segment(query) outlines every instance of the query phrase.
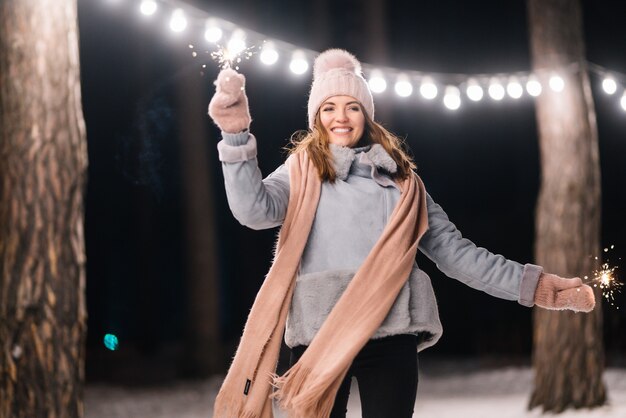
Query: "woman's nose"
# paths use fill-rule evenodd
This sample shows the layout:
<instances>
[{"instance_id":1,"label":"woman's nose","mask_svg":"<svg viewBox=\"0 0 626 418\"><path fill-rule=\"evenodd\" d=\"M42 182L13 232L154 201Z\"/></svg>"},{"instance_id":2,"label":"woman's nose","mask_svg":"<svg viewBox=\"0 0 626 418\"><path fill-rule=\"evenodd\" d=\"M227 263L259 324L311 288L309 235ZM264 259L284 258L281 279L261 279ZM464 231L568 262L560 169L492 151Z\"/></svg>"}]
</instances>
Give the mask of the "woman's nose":
<instances>
[{"instance_id":1,"label":"woman's nose","mask_svg":"<svg viewBox=\"0 0 626 418\"><path fill-rule=\"evenodd\" d=\"M347 113L343 110L338 110L337 114L336 112L336 117L337 121L346 121L347 119Z\"/></svg>"}]
</instances>

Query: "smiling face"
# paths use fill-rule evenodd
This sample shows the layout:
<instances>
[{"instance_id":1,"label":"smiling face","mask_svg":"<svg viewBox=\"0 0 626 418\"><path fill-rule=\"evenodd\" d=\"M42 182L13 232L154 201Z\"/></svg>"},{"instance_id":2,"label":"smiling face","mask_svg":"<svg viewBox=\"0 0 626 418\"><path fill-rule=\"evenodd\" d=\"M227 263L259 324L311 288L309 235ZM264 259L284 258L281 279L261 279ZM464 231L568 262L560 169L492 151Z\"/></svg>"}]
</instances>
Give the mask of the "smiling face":
<instances>
[{"instance_id":1,"label":"smiling face","mask_svg":"<svg viewBox=\"0 0 626 418\"><path fill-rule=\"evenodd\" d=\"M343 96L332 96L322 103L319 110L321 124L327 132L329 138L329 142L338 145L348 147L352 147L356 145L363 135L365 124L365 117L361 106L355 98L341 95Z\"/></svg>"}]
</instances>

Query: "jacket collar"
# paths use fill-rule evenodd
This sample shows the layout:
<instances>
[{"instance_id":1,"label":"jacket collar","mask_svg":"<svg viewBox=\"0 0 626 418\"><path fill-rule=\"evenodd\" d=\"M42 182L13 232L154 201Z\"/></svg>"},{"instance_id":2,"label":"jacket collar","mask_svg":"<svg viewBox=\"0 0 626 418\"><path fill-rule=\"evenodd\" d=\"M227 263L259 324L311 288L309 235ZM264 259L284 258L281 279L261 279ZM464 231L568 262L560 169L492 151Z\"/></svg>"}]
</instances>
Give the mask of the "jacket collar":
<instances>
[{"instance_id":1,"label":"jacket collar","mask_svg":"<svg viewBox=\"0 0 626 418\"><path fill-rule=\"evenodd\" d=\"M377 168L381 168L392 174L397 171L397 164L380 144L374 144L356 148L345 147L330 143L329 147L333 156L333 162L337 178L344 180L348 177L349 172L353 162L356 158L360 164L361 163L373 166Z\"/></svg>"}]
</instances>

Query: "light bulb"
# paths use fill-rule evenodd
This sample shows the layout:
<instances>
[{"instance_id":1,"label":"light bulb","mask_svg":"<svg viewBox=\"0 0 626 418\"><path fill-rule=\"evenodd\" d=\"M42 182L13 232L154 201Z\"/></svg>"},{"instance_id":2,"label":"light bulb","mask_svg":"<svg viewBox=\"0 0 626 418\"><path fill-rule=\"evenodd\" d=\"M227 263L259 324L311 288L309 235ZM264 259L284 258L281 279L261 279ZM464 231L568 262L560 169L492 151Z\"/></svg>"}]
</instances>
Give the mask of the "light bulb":
<instances>
[{"instance_id":1,"label":"light bulb","mask_svg":"<svg viewBox=\"0 0 626 418\"><path fill-rule=\"evenodd\" d=\"M480 101L483 97L484 93L482 88L475 80L471 79L468 81L468 85L466 89L466 94L470 100L475 101Z\"/></svg>"},{"instance_id":2,"label":"light bulb","mask_svg":"<svg viewBox=\"0 0 626 418\"><path fill-rule=\"evenodd\" d=\"M279 57L278 52L274 48L272 44L267 43L263 48L260 54L260 59L263 64L268 65L272 65L276 63Z\"/></svg>"},{"instance_id":3,"label":"light bulb","mask_svg":"<svg viewBox=\"0 0 626 418\"><path fill-rule=\"evenodd\" d=\"M184 31L187 26L187 21L185 17L184 13L182 9L175 9L172 14L169 25L171 30L175 32L180 32Z\"/></svg>"},{"instance_id":4,"label":"light bulb","mask_svg":"<svg viewBox=\"0 0 626 418\"><path fill-rule=\"evenodd\" d=\"M372 92L377 93L381 93L386 90L387 84L380 71L374 69L368 82L370 88Z\"/></svg>"},{"instance_id":5,"label":"light bulb","mask_svg":"<svg viewBox=\"0 0 626 418\"><path fill-rule=\"evenodd\" d=\"M295 51L292 56L292 59L289 66L290 70L294 73L298 75L304 74L308 70L309 66L303 53L299 51Z\"/></svg>"},{"instance_id":6,"label":"light bulb","mask_svg":"<svg viewBox=\"0 0 626 418\"><path fill-rule=\"evenodd\" d=\"M542 87L540 82L538 81L534 75L531 75L528 80L526 84L526 89L529 95L536 97L540 95L542 91Z\"/></svg>"},{"instance_id":7,"label":"light bulb","mask_svg":"<svg viewBox=\"0 0 626 418\"><path fill-rule=\"evenodd\" d=\"M446 86L443 101L446 107L451 110L456 110L461 106L460 92L458 88L454 86Z\"/></svg>"},{"instance_id":8,"label":"light bulb","mask_svg":"<svg viewBox=\"0 0 626 418\"><path fill-rule=\"evenodd\" d=\"M615 93L617 89L617 85L614 79L610 77L608 77L603 80L602 85L603 89L607 94L611 95Z\"/></svg>"},{"instance_id":9,"label":"light bulb","mask_svg":"<svg viewBox=\"0 0 626 418\"><path fill-rule=\"evenodd\" d=\"M520 83L515 78L511 78L508 84L507 85L507 92L510 97L514 99L518 99L522 96L523 92L523 89Z\"/></svg>"},{"instance_id":10,"label":"light bulb","mask_svg":"<svg viewBox=\"0 0 626 418\"><path fill-rule=\"evenodd\" d=\"M143 0L140 5L140 12L144 15L148 16L152 15L156 12L157 8L157 3L153 0Z\"/></svg>"},{"instance_id":11,"label":"light bulb","mask_svg":"<svg viewBox=\"0 0 626 418\"><path fill-rule=\"evenodd\" d=\"M498 101L503 99L505 94L505 90L504 88L497 79L492 79L488 88L488 93L490 97L494 100Z\"/></svg>"},{"instance_id":12,"label":"light bulb","mask_svg":"<svg viewBox=\"0 0 626 418\"><path fill-rule=\"evenodd\" d=\"M246 49L245 34L242 30L237 30L233 32L233 33L229 41L228 40L227 48L230 53L234 56L238 55L240 53Z\"/></svg>"},{"instance_id":13,"label":"light bulb","mask_svg":"<svg viewBox=\"0 0 626 418\"><path fill-rule=\"evenodd\" d=\"M564 88L564 81L560 76L556 75L552 75L549 80L549 85L551 89L555 92L561 92Z\"/></svg>"},{"instance_id":14,"label":"light bulb","mask_svg":"<svg viewBox=\"0 0 626 418\"><path fill-rule=\"evenodd\" d=\"M420 93L424 98L429 100L433 99L437 96L438 92L437 87L430 77L425 77L422 81L420 88Z\"/></svg>"},{"instance_id":15,"label":"light bulb","mask_svg":"<svg viewBox=\"0 0 626 418\"><path fill-rule=\"evenodd\" d=\"M397 95L401 97L407 97L411 95L413 91L413 87L407 77L401 74L395 84L394 88Z\"/></svg>"},{"instance_id":16,"label":"light bulb","mask_svg":"<svg viewBox=\"0 0 626 418\"><path fill-rule=\"evenodd\" d=\"M223 34L222 30L214 24L212 23L207 23L206 29L204 35L205 40L211 43L216 43L222 38Z\"/></svg>"}]
</instances>

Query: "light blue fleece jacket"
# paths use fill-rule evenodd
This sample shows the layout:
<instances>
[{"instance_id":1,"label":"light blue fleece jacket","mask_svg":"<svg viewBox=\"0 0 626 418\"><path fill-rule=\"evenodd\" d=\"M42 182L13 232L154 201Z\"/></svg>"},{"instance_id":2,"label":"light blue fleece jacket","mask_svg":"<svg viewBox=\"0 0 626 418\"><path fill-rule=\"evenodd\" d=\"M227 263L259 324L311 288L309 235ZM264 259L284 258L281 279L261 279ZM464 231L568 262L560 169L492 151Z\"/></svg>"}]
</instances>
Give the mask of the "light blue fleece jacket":
<instances>
[{"instance_id":1,"label":"light blue fleece jacket","mask_svg":"<svg viewBox=\"0 0 626 418\"><path fill-rule=\"evenodd\" d=\"M302 256L286 326L285 341L289 347L309 344L379 237L400 196L400 190L388 174L396 171L397 165L379 144L358 148L347 148L330 144L338 179L334 183L323 182L315 218ZM444 274L491 295L508 300L517 300L521 305L532 306L534 294L542 268L531 264L523 265L492 253L464 238L440 206L427 194L429 229L419 243L419 248ZM287 167L283 164L264 179L257 165L255 137L247 132L237 134L222 133L224 139L217 144L222 165L228 201L232 213L240 223L253 229L263 229L282 225L289 200L289 177ZM430 279L415 263L409 277L384 321L372 338L408 333L418 335L418 351L436 344L442 333L436 300Z\"/></svg>"}]
</instances>

